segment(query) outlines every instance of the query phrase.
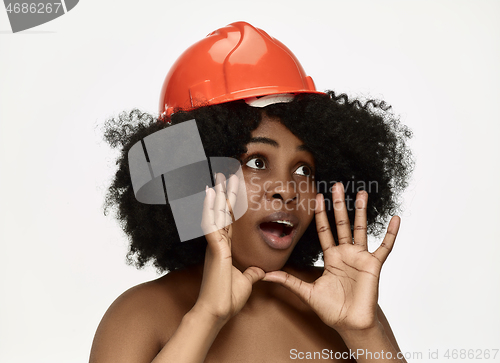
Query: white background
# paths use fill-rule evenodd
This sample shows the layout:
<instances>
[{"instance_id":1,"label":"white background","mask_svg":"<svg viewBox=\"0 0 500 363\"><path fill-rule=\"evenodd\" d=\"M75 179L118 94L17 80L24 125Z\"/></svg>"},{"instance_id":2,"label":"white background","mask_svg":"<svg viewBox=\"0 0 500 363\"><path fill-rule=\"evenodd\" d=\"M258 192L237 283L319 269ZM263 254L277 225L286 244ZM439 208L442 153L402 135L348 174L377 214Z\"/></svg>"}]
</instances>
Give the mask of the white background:
<instances>
[{"instance_id":1,"label":"white background","mask_svg":"<svg viewBox=\"0 0 500 363\"><path fill-rule=\"evenodd\" d=\"M293 50L319 89L385 99L416 134L411 143L417 162L412 184L406 193L401 231L395 248L382 272L380 303L389 318L403 352L422 352L425 362L429 351L438 351L443 362L446 349L499 349L500 345L499 191L500 1L252 1L245 5L231 1L107 1L85 0L63 17L27 31L12 35L5 10L0 8L0 239L0 362L86 362L94 333L105 310L118 295L131 286L158 277L153 269L138 271L124 263L128 242L112 217L104 217L101 204L113 171L113 152L101 141L100 126L106 118L135 107L156 113L161 84L171 64L184 49L213 30L240 19L266 30Z\"/></svg>"}]
</instances>

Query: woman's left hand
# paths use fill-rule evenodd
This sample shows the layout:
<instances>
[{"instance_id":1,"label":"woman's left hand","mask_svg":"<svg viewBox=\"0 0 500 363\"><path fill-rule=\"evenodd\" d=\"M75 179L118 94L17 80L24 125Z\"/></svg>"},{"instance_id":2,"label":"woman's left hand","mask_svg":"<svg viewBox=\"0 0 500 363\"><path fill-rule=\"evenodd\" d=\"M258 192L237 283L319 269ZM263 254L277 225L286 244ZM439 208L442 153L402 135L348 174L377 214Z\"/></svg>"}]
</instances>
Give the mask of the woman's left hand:
<instances>
[{"instance_id":1,"label":"woman's left hand","mask_svg":"<svg viewBox=\"0 0 500 363\"><path fill-rule=\"evenodd\" d=\"M367 250L367 225L366 208L368 196L367 192L359 192L356 199L356 205L354 225L354 239L352 235L346 207L343 186L340 182L333 186L334 213L337 229L339 245L336 245L326 215L323 194L318 194L316 198L316 221L317 229L324 255L324 271L321 277L311 283L307 283L283 271L268 272L263 280L279 283L296 294L315 311L325 324L335 329L340 333L365 330L376 328L379 322L377 315L379 278L382 266L393 246L399 227L400 219L396 216L391 219L384 240L377 250L372 253Z\"/></svg>"}]
</instances>

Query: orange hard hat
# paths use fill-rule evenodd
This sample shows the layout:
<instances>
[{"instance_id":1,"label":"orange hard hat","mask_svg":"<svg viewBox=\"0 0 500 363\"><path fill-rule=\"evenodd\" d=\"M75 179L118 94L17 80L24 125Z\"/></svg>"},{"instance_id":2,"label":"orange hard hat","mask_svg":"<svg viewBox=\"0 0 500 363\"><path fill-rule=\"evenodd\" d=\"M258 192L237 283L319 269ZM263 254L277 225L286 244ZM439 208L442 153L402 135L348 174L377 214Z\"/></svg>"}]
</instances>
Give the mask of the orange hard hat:
<instances>
[{"instance_id":1,"label":"orange hard hat","mask_svg":"<svg viewBox=\"0 0 500 363\"><path fill-rule=\"evenodd\" d=\"M210 33L207 37L188 48L176 61L167 75L162 88L160 100L160 115L169 117L173 112L180 110L188 111L202 106L218 104L231 101L278 94L323 93L316 91L312 78L308 76L295 56L286 46L263 31L245 22L236 22Z\"/></svg>"}]
</instances>

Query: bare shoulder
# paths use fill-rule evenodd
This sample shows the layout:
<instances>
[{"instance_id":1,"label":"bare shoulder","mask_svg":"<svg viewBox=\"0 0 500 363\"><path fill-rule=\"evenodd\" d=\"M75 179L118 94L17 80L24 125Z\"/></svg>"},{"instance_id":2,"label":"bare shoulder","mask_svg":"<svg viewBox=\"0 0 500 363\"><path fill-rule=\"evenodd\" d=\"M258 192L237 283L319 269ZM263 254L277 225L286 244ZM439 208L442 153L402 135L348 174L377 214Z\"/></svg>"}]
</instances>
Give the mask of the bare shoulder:
<instances>
[{"instance_id":1,"label":"bare shoulder","mask_svg":"<svg viewBox=\"0 0 500 363\"><path fill-rule=\"evenodd\" d=\"M187 270L171 272L155 280L144 283L131 288L118 297L109 308L107 313L120 315L124 313L128 315L132 312L134 312L133 316L157 319L162 316L174 317L178 312L182 313L185 308L190 309L192 305L196 300L198 294L201 281L201 276L194 268Z\"/></svg>"},{"instance_id":2,"label":"bare shoulder","mask_svg":"<svg viewBox=\"0 0 500 363\"><path fill-rule=\"evenodd\" d=\"M108 309L101 321L95 335L90 357L90 362L150 362L157 354L175 331L186 312L190 310L196 300L201 280L196 268L182 271L170 273L158 279L138 285L126 291L116 299Z\"/></svg>"}]
</instances>

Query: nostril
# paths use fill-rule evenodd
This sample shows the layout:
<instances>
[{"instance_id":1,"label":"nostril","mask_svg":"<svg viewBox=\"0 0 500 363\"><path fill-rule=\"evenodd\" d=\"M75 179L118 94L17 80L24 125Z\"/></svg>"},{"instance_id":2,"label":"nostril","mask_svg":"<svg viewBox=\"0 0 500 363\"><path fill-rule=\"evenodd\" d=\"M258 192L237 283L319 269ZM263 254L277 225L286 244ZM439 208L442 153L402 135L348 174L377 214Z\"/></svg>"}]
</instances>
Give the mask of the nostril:
<instances>
[{"instance_id":1,"label":"nostril","mask_svg":"<svg viewBox=\"0 0 500 363\"><path fill-rule=\"evenodd\" d=\"M282 194L278 193L276 193L272 195L273 200L274 199L278 199L284 202L284 203L288 203L292 202L297 199L297 195L288 199L285 199Z\"/></svg>"}]
</instances>

